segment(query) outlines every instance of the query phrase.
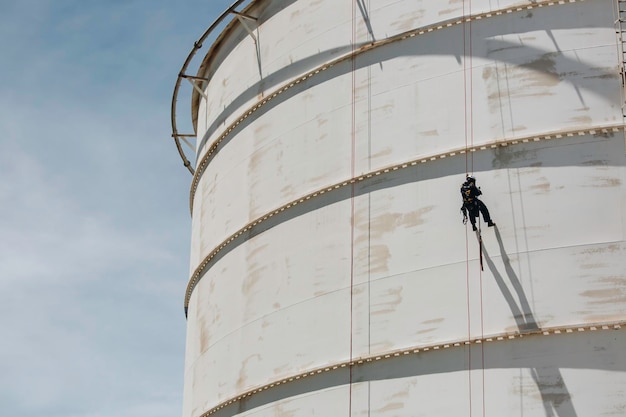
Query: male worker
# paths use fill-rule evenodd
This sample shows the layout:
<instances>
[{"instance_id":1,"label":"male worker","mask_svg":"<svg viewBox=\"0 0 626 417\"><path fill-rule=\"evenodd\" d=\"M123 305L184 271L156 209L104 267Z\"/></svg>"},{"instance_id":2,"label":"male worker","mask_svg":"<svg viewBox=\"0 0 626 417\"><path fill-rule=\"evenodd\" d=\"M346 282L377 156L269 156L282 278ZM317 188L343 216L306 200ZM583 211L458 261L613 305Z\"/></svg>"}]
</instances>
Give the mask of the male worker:
<instances>
[{"instance_id":1,"label":"male worker","mask_svg":"<svg viewBox=\"0 0 626 417\"><path fill-rule=\"evenodd\" d=\"M476 222L476 217L479 217L479 212L482 213L483 219L490 228L496 224L491 220L489 212L484 203L476 197L482 194L481 190L475 186L476 181L474 177L468 175L460 190L462 195L463 203L461 210L463 214L463 223L465 224L469 215L470 222L471 222L473 231L477 231Z\"/></svg>"}]
</instances>

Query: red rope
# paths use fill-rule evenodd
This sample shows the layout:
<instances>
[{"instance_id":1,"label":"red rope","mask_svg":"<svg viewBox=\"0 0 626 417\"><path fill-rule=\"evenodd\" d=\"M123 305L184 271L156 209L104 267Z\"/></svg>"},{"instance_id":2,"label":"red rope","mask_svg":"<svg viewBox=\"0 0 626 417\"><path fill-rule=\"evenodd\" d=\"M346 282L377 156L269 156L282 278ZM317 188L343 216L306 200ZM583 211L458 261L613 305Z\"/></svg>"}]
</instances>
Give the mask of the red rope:
<instances>
[{"instance_id":1,"label":"red rope","mask_svg":"<svg viewBox=\"0 0 626 417\"><path fill-rule=\"evenodd\" d=\"M470 305L470 292L469 269L469 250L468 233L466 227L466 290L467 312L467 329L468 335L467 339L471 340L471 323L470 316L471 318ZM472 413L471 377L471 344L468 348L468 382L469 392L468 390L469 398L469 416L471 417Z\"/></svg>"},{"instance_id":2,"label":"red rope","mask_svg":"<svg viewBox=\"0 0 626 417\"><path fill-rule=\"evenodd\" d=\"M355 193L355 184L353 183L351 187L351 223L350 246L350 341L349 354L351 363L353 358L353 320L354 274L354 253L355 205L354 201ZM355 163L356 119L356 109L355 105L356 99L356 56L353 54L351 73L352 81L351 106L351 176L355 177ZM352 1L352 51L354 52L356 48L356 0ZM349 400L348 417L352 415L353 367L350 367L349 374Z\"/></svg>"},{"instance_id":3,"label":"red rope","mask_svg":"<svg viewBox=\"0 0 626 417\"><path fill-rule=\"evenodd\" d=\"M469 64L470 86L470 101L469 105L470 115L470 132L471 146L474 147L473 104L473 49L472 26L472 21L470 20L468 24L469 42ZM481 269L479 272L480 298L481 339L484 337L483 290L482 267L482 236L480 236L480 251L479 255L481 258ZM485 417L486 408L485 405L485 357L484 344L481 344L481 356L482 390L482 405L483 417ZM472 152L471 161L471 172L474 173L474 156ZM472 0L468 0L469 6L469 11L468 13L471 17L472 11ZM480 216L479 218L479 234L480 232Z\"/></svg>"},{"instance_id":4,"label":"red rope","mask_svg":"<svg viewBox=\"0 0 626 417\"><path fill-rule=\"evenodd\" d=\"M465 1L463 1L463 9L462 13L464 18L463 23L463 76L464 98L464 130L465 146L466 150L465 155L465 168L466 176L469 172L468 151L468 122L467 99L467 50L466 27L465 19L466 15L465 5ZM466 292L467 314L467 324L468 340L471 340L471 311L469 261L469 250L468 233L466 227ZM469 411L469 417L472 417L472 389L471 372L472 368L471 353L471 344L468 348L468 389Z\"/></svg>"},{"instance_id":5,"label":"red rope","mask_svg":"<svg viewBox=\"0 0 626 417\"><path fill-rule=\"evenodd\" d=\"M474 146L473 105L473 49L472 26L472 20L468 21L469 53L469 122L470 142L472 147ZM483 278L482 274L483 270L482 261L482 240L480 224L480 215L478 216L479 228L479 252L480 260L479 282L480 294L480 324L481 338L484 338L484 316L483 293ZM481 368L482 390L482 415L485 417L486 412L485 399L485 357L484 344L481 344ZM474 172L474 157L472 153L470 166L468 168L468 157L466 151L466 171ZM472 12L472 0L468 0L469 9L468 14L471 18ZM466 145L467 147L467 138ZM465 49L465 41L464 46Z\"/></svg>"},{"instance_id":6,"label":"red rope","mask_svg":"<svg viewBox=\"0 0 626 417\"><path fill-rule=\"evenodd\" d=\"M480 308L481 330L481 339L484 339L484 325L483 302L483 285L482 262L482 246L483 248L482 235L480 241L481 270L479 272L480 294ZM482 375L482 403L483 417L485 417L485 357L484 344L481 344L481 353ZM480 227L480 217L479 220L479 225ZM479 227L479 231L481 230Z\"/></svg>"}]
</instances>

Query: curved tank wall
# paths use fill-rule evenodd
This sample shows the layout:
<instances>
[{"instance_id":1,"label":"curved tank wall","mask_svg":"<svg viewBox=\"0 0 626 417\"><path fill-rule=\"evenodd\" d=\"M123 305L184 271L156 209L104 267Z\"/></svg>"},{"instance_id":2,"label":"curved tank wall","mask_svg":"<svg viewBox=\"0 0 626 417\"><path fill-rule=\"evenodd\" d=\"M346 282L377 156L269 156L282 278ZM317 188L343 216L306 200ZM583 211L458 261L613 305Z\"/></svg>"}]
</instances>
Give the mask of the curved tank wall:
<instances>
[{"instance_id":1,"label":"curved tank wall","mask_svg":"<svg viewBox=\"0 0 626 417\"><path fill-rule=\"evenodd\" d=\"M183 416L453 416L619 416L626 411L626 363L624 322L626 318L626 165L619 54L621 41L615 33L614 0L561 1L291 0L258 0L243 10L254 38L236 21L223 32L199 67L206 99L196 94L192 104L198 135L197 163L191 189L193 219L190 280L185 297L188 325ZM476 235L461 222L459 187L468 172L476 176L497 227L482 227L482 252Z\"/></svg>"}]
</instances>

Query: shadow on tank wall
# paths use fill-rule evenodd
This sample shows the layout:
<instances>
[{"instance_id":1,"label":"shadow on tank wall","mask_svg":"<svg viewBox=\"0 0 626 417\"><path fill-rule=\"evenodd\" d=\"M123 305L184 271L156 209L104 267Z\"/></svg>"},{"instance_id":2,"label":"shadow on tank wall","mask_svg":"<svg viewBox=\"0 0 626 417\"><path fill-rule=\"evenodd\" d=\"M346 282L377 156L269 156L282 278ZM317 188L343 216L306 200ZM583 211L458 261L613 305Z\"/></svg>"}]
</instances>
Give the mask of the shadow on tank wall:
<instances>
[{"instance_id":1,"label":"shadow on tank wall","mask_svg":"<svg viewBox=\"0 0 626 417\"><path fill-rule=\"evenodd\" d=\"M473 344L456 348L430 350L426 353L394 356L378 361L365 362L351 368L345 367L308 376L261 391L216 411L213 415L223 417L239 414L269 404L318 391L350 384L417 377L426 376L435 374L500 369L527 369L529 377L527 381L510 379L510 389L520 389L520 403L535 400L534 393L538 392L547 417L578 417L577 413L561 369L590 369L626 373L626 362L622 360L622 347L626 340L624 330L594 332L592 342L588 337L590 333L573 332L554 336L545 336L541 334L527 334L524 338L494 343ZM485 251L487 263L516 318L520 334L538 330L531 308L513 269L508 262L501 236L495 228L501 256L505 259L506 273L513 285L520 301L518 305L489 256ZM601 384L589 387L600 395L605 392ZM467 392L459 390L457 398L464 398ZM528 383L532 380L537 391ZM497 376L498 380L502 383L502 376ZM490 377L488 372L485 378L489 381Z\"/></svg>"},{"instance_id":2,"label":"shadow on tank wall","mask_svg":"<svg viewBox=\"0 0 626 417\"><path fill-rule=\"evenodd\" d=\"M515 169L529 167L567 167L576 166L581 167L626 166L626 156L623 136L610 133L605 135L568 137L537 142L531 142L470 153L472 172L480 178L481 174L499 170ZM238 246L260 234L278 225L328 205L366 194L411 183L458 175L459 184L463 181L466 170L466 155L459 155L416 165L367 178L354 185L354 191L348 186L343 186L297 204L259 223L240 235L216 253L203 270L197 272L198 277L193 288L209 268ZM457 216L460 205L460 199L456 205L449 207L450 216ZM336 178L338 184L348 178ZM448 190L456 196L458 189ZM616 179L617 185L621 185L620 179ZM489 194L494 195L496 190L491 190Z\"/></svg>"},{"instance_id":3,"label":"shadow on tank wall","mask_svg":"<svg viewBox=\"0 0 626 417\"><path fill-rule=\"evenodd\" d=\"M511 263L499 231L496 225L495 234L501 257L505 267L506 274L514 289L519 300L519 306L512 294L484 246L482 250L489 269L505 299L517 324L520 333L537 331L539 328L521 283ZM554 416L552 410L556 411L556 415L560 417L576 417L577 414L572 403L571 396L559 368L550 362L542 366L530 368L530 373L541 395L547 417Z\"/></svg>"},{"instance_id":4,"label":"shadow on tank wall","mask_svg":"<svg viewBox=\"0 0 626 417\"><path fill-rule=\"evenodd\" d=\"M493 18L472 21L472 58L490 60L528 69L542 74L553 81L570 83L576 91L582 106L586 106L582 90L590 92L619 104L619 76L616 61L611 63L583 62L563 54L552 31L580 30L581 22L576 19L563 19L563 13L577 13L566 8L584 7L583 3L577 2L543 9L533 15L532 19L526 18L524 12L507 14ZM342 60L331 67L286 90L259 108L235 127L231 132L215 149L210 159L243 129L272 109L311 88L354 71L378 64L384 71L384 62L406 56L454 56L461 70L464 53L463 37L463 25L456 25L442 30L374 47L357 56L354 63L349 59ZM223 125L225 118L260 94L270 95L276 88L323 63L332 62L338 54L348 52L354 48L351 44L331 49L295 62L267 76L241 93L221 112L222 116L212 122L198 144L198 155L209 138ZM525 45L522 40L518 43L496 39L501 36L544 30L554 42L554 50L545 50ZM609 6L592 14L585 14L584 28L613 28L612 10ZM614 78L615 84L596 80ZM368 43L360 43L354 46L356 50ZM583 14L586 9L581 9L578 13ZM516 24L521 18L524 24ZM505 77L506 73L498 76Z\"/></svg>"},{"instance_id":5,"label":"shadow on tank wall","mask_svg":"<svg viewBox=\"0 0 626 417\"><path fill-rule=\"evenodd\" d=\"M594 347L587 348L586 334L565 334L558 337L532 336L514 341L484 346L484 369L528 369L540 393L546 416L577 417L571 395L560 369L594 369L626 373L626 364L620 351L626 340L623 331L594 333ZM481 355L480 348L474 346L447 350L431 351L426 355L406 355L322 373L271 388L216 411L213 416L224 417L248 411L278 401L313 392L354 383L404 378L443 373L466 372L471 368L467 357ZM510 22L520 16L508 15L500 18L474 22L473 30L481 36L473 41L487 44L487 53L473 57L494 60L538 71L557 81L570 82L584 106L583 89L614 102L618 84L617 71L598 70L597 63L584 63L553 52L493 39L499 35L515 33L518 28ZM528 167L601 166L626 166L623 138L609 135L592 138L588 136L558 139L486 150L472 154L473 172L479 175L497 169L503 170ZM324 206L369 193L410 183L450 176L462 177L466 173L465 155L458 155L431 163L421 164L366 179L353 187L342 187L301 203L262 222L237 238L216 255L202 273L240 244L271 228ZM436 43L429 43L429 37L440 36L439 32L396 42L360 55L355 62L358 70L403 56L432 55L452 55L460 63L463 57L462 28L453 28ZM499 255L484 252L486 263L511 310L520 332L537 330L538 326L520 281L511 265L500 234L496 227ZM347 44L297 62L270 75L240 94L222 113L228 115L259 94L274 88L308 70L352 49ZM349 73L353 68L352 61L344 61L291 88L261 107L231 132L215 151L212 157L243 129L272 109L308 89ZM524 22L524 30L542 30L577 29L579 21L554 17L573 4L544 10ZM599 13L585 17L585 25L612 28L613 20ZM221 118L211 124L198 147L200 151L210 136L220 128L225 119ZM598 77L615 77L616 84L596 82L575 74L591 74ZM505 267L503 272L499 271L492 259L500 255ZM511 293L505 279L510 281L516 294ZM558 73L556 68L568 68L568 73ZM533 57L528 62L522 57ZM545 352L553 353L547 358Z\"/></svg>"}]
</instances>

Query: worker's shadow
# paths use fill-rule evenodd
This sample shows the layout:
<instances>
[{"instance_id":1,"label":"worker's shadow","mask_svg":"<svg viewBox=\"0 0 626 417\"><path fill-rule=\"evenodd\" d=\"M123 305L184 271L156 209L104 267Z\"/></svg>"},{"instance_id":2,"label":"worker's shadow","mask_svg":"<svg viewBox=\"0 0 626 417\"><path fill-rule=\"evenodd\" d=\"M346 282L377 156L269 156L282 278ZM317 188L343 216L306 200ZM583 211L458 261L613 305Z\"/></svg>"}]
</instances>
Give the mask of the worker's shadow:
<instances>
[{"instance_id":1,"label":"worker's shadow","mask_svg":"<svg viewBox=\"0 0 626 417\"><path fill-rule=\"evenodd\" d=\"M494 229L506 275L517 295L518 302L507 285L503 277L490 257L484 245L482 246L483 255L488 267L510 308L520 333L532 332L540 329L536 321L522 285L511 264L510 259L505 250L501 235L496 225ZM577 417L570 395L559 368L554 366L532 367L529 371L541 395L547 417Z\"/></svg>"},{"instance_id":2,"label":"worker's shadow","mask_svg":"<svg viewBox=\"0 0 626 417\"><path fill-rule=\"evenodd\" d=\"M496 225L494 228L500 251L506 274L514 289L517 295L518 303L502 276L495 265L484 245L482 246L483 253L486 263L503 295L509 305L520 332L531 331L538 330L538 326L534 317L529 303L522 286L511 264L510 259L505 250L500 233Z\"/></svg>"}]
</instances>

